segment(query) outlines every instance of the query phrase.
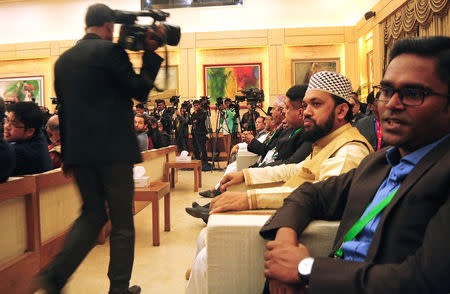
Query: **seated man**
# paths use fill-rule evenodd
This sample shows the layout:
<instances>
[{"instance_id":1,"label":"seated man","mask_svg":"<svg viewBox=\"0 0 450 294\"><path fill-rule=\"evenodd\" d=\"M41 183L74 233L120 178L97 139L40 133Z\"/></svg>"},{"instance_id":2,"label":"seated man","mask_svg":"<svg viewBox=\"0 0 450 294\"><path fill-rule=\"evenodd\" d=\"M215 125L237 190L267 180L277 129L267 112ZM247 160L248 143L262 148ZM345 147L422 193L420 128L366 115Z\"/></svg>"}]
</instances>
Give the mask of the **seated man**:
<instances>
[{"instance_id":1,"label":"seated man","mask_svg":"<svg viewBox=\"0 0 450 294\"><path fill-rule=\"evenodd\" d=\"M337 73L324 71L314 74L309 81L308 89L303 100L304 109L303 113L304 119L305 135L314 141L312 152L302 163L252 169L247 169L242 172L228 174L222 181L222 188L226 188L232 184L243 182L245 177L246 183L254 184L286 181L284 185L273 188L258 189L245 192L225 192L211 201L211 213L232 210L241 210L271 208L280 208L284 198L304 182L319 181L348 171L358 166L362 159L373 150L365 138L349 123L352 118L351 108L347 99L351 91L351 83L347 78ZM206 287L204 279L206 268L206 249L204 239L204 231L201 232L197 245L197 253L186 293L203 293ZM301 102L288 100L286 117L296 108L295 103Z\"/></svg>"},{"instance_id":2,"label":"seated man","mask_svg":"<svg viewBox=\"0 0 450 294\"><path fill-rule=\"evenodd\" d=\"M378 106L378 96L376 99L373 91L367 96L367 102L368 108L372 113L356 122L355 127L359 130L361 134L365 136L372 146L375 151L377 151L386 146L386 145L382 138L382 128L379 115ZM380 92L376 95L379 96Z\"/></svg>"},{"instance_id":3,"label":"seated man","mask_svg":"<svg viewBox=\"0 0 450 294\"><path fill-rule=\"evenodd\" d=\"M19 102L7 106L7 114L4 126L4 139L12 144L15 153L16 163L15 169L12 175L20 175L40 173L50 170L53 166L49 155L47 142L45 137L40 130L43 123L43 114L38 105L32 102Z\"/></svg>"},{"instance_id":4,"label":"seated man","mask_svg":"<svg viewBox=\"0 0 450 294\"><path fill-rule=\"evenodd\" d=\"M48 147L50 157L52 161L52 168L55 169L61 167L62 162L61 151L61 141L59 125L59 120L58 115L52 115L48 120L46 126L46 130L49 139L51 143Z\"/></svg>"},{"instance_id":5,"label":"seated man","mask_svg":"<svg viewBox=\"0 0 450 294\"><path fill-rule=\"evenodd\" d=\"M0 131L1 129L0 138L0 163L1 161L0 170L0 183L7 181L9 177L13 172L15 167L15 156L14 151L11 145L3 139L3 126L5 109L5 105L4 101L2 97L0 97Z\"/></svg>"},{"instance_id":6,"label":"seated man","mask_svg":"<svg viewBox=\"0 0 450 294\"><path fill-rule=\"evenodd\" d=\"M356 93L352 92L353 94L349 96L349 101L352 106L353 117L352 121L352 125L354 125L356 122L365 117L365 116L364 112L361 112L361 105L358 97Z\"/></svg>"},{"instance_id":7,"label":"seated man","mask_svg":"<svg viewBox=\"0 0 450 294\"><path fill-rule=\"evenodd\" d=\"M272 119L280 124L276 131L269 137L268 141L263 143L246 133L243 138L248 145L247 150L261 156L262 160L259 164L252 166L255 167L259 166L278 165L285 163L297 163L303 160L312 151L311 143L304 140L303 119L302 113L297 114L294 110L289 118L285 117L284 109L286 105L285 99L289 99L299 101L304 97L307 87L304 85L295 85L286 92L287 98L278 96L272 109ZM221 193L219 189L220 182L212 189L198 193L202 196L213 198ZM281 124L284 120L288 127L283 129ZM224 175L236 170L228 170ZM300 107L296 110L301 110Z\"/></svg>"},{"instance_id":8,"label":"seated man","mask_svg":"<svg viewBox=\"0 0 450 294\"><path fill-rule=\"evenodd\" d=\"M143 113L138 113L135 115L134 122L134 126L138 143L139 150L140 152L147 151L149 146L149 142L147 134L149 122L149 120L145 114Z\"/></svg>"},{"instance_id":9,"label":"seated man","mask_svg":"<svg viewBox=\"0 0 450 294\"><path fill-rule=\"evenodd\" d=\"M264 238L276 239L266 244L269 251L265 254L265 274L270 282L264 293L277 293L282 289L283 293L299 293L307 286L308 293L444 293L450 293L450 256L448 252L450 245L450 200L449 193L450 139L449 135L450 127L449 80L450 74L450 37L432 37L416 39L404 39L396 42L390 53L390 61L380 86L379 108L383 129L383 139L393 147L368 156L359 167L345 174L314 184L306 183L297 189L286 199L284 204L260 231ZM312 219L341 220L330 257L310 257L307 248L298 242L298 236Z\"/></svg>"},{"instance_id":10,"label":"seated man","mask_svg":"<svg viewBox=\"0 0 450 294\"><path fill-rule=\"evenodd\" d=\"M270 164L281 164L284 162L292 160L300 162L310 154L312 149L311 141L306 139L305 138L303 127L303 117L302 100L305 94L307 86L293 86L287 91L286 108L287 110L285 119L289 127L281 133L273 152L268 151L263 162ZM195 217L201 218L206 222L209 215L209 205L202 207L197 206L194 202L192 208L186 208L187 213ZM257 140L251 140L250 145ZM216 191L220 184L219 182L216 187ZM218 193L213 193L217 195Z\"/></svg>"}]
</instances>

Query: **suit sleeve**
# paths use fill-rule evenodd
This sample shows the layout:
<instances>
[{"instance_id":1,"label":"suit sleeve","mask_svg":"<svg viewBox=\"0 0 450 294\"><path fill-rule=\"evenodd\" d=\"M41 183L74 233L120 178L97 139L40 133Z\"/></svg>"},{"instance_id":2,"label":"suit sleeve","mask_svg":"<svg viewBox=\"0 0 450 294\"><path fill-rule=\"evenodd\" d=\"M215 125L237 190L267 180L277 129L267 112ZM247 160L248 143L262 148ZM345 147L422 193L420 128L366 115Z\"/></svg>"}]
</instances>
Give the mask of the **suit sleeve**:
<instances>
[{"instance_id":1,"label":"suit sleeve","mask_svg":"<svg viewBox=\"0 0 450 294\"><path fill-rule=\"evenodd\" d=\"M149 92L154 87L154 81L158 72L163 59L155 53L147 50L143 55L142 60L143 61L140 75L136 74L125 50L117 44L114 44L108 57L109 66L113 76L114 81L119 85L122 90L121 96L124 97L134 98L140 101L145 101Z\"/></svg>"},{"instance_id":2,"label":"suit sleeve","mask_svg":"<svg viewBox=\"0 0 450 294\"><path fill-rule=\"evenodd\" d=\"M450 270L450 256L448 252L450 245L450 207L449 194L447 190L447 200L430 221L425 231L423 244L414 253L399 263L379 264L355 262L329 258L315 258L310 280L310 293L365 293L369 294L400 293L418 294L423 293L448 293L450 289L450 281L448 277Z\"/></svg>"},{"instance_id":3,"label":"suit sleeve","mask_svg":"<svg viewBox=\"0 0 450 294\"><path fill-rule=\"evenodd\" d=\"M278 229L282 227L289 227L295 230L300 235L312 219L333 220L340 220L343 211L347 201L347 193L356 169L354 169L349 172L336 177L332 177L324 181L313 183L306 182L294 190L284 201L283 205L268 221L262 228L260 233L263 238L270 239L274 239Z\"/></svg>"},{"instance_id":4,"label":"suit sleeve","mask_svg":"<svg viewBox=\"0 0 450 294\"><path fill-rule=\"evenodd\" d=\"M248 145L248 151L252 152L259 155L264 156L267 152L268 151L265 144L260 142L256 139L253 139Z\"/></svg>"},{"instance_id":5,"label":"suit sleeve","mask_svg":"<svg viewBox=\"0 0 450 294\"><path fill-rule=\"evenodd\" d=\"M298 163L304 160L312 151L312 143L310 142L303 142L291 156L285 159L276 160L273 162L263 165L264 166L274 166L283 164L287 164Z\"/></svg>"}]
</instances>

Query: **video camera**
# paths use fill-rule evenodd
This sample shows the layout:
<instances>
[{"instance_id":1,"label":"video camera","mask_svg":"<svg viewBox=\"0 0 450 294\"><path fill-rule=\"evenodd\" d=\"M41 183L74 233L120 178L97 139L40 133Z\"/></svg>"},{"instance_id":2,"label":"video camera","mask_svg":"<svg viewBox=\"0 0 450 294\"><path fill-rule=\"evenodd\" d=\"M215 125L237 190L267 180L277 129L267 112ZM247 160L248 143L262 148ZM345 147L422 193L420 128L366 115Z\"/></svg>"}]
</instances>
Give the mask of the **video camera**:
<instances>
[{"instance_id":1,"label":"video camera","mask_svg":"<svg viewBox=\"0 0 450 294\"><path fill-rule=\"evenodd\" d=\"M205 110L205 111L209 111L210 107L210 99L209 101L210 96L200 96L199 103L200 101L201 108Z\"/></svg>"},{"instance_id":2,"label":"video camera","mask_svg":"<svg viewBox=\"0 0 450 294\"><path fill-rule=\"evenodd\" d=\"M254 105L255 105L264 101L264 93L262 89L254 88L249 88L251 89L244 90L240 90L238 91L245 95L240 96L238 95L235 96L235 100L238 102L243 102L247 99L247 104Z\"/></svg>"},{"instance_id":3,"label":"video camera","mask_svg":"<svg viewBox=\"0 0 450 294\"><path fill-rule=\"evenodd\" d=\"M191 101L184 101L183 103L182 101L181 108L182 108L186 109L186 113L190 114L190 111L192 107L192 105Z\"/></svg>"},{"instance_id":4,"label":"video camera","mask_svg":"<svg viewBox=\"0 0 450 294\"><path fill-rule=\"evenodd\" d=\"M114 22L117 23L122 24L118 43L126 49L134 51L145 50L145 40L148 28L156 32L157 28L157 22L162 25L164 32L163 38L160 38L155 35L153 37L154 40L158 41L160 46L167 44L175 47L179 42L181 33L179 26L171 25L165 22L166 19L169 15L169 13L158 10L149 9L146 11L134 12L119 10L114 10ZM154 21L151 25L140 25L136 23L138 17L152 17Z\"/></svg>"}]
</instances>

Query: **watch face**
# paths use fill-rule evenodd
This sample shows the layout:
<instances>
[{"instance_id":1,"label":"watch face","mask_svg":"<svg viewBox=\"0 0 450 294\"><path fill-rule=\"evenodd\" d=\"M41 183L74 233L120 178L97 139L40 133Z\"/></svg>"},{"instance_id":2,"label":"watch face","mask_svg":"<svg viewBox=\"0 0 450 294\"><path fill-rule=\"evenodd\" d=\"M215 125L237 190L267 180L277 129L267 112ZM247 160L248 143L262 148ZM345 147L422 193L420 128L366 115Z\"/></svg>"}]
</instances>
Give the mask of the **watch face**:
<instances>
[{"instance_id":1,"label":"watch face","mask_svg":"<svg viewBox=\"0 0 450 294\"><path fill-rule=\"evenodd\" d=\"M314 260L312 257L307 257L300 262L298 266L298 271L300 275L305 276L310 275L312 267Z\"/></svg>"}]
</instances>

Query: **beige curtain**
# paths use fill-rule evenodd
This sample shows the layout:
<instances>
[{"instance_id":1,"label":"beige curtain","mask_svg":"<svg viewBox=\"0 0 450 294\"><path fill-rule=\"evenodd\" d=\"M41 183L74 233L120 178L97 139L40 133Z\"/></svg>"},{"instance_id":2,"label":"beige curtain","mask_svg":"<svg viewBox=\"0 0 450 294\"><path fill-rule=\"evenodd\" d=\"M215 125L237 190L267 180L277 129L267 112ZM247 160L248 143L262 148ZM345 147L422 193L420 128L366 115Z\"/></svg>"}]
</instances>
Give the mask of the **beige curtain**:
<instances>
[{"instance_id":1,"label":"beige curtain","mask_svg":"<svg viewBox=\"0 0 450 294\"><path fill-rule=\"evenodd\" d=\"M383 62L384 60L383 73L387 65L388 53L391 46L396 40L407 37L430 36L443 35L450 36L450 21L449 16L450 0L409 0L383 21L384 55Z\"/></svg>"}]
</instances>

